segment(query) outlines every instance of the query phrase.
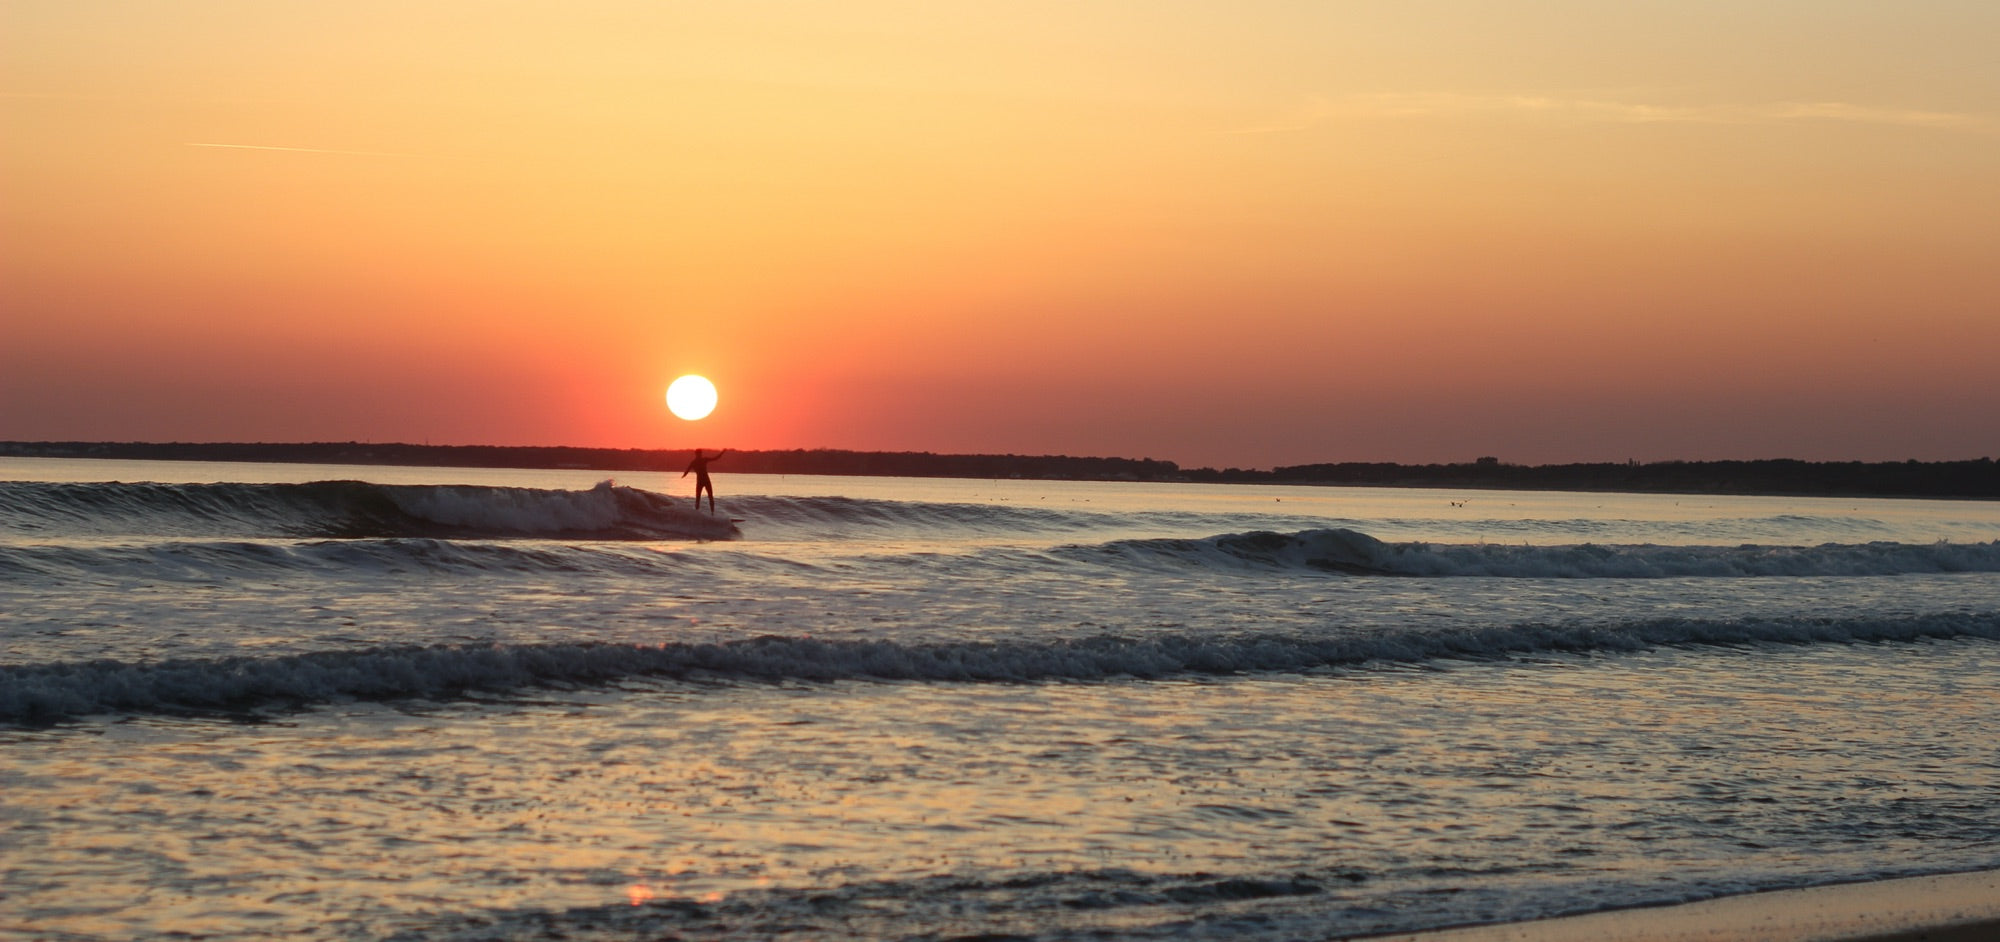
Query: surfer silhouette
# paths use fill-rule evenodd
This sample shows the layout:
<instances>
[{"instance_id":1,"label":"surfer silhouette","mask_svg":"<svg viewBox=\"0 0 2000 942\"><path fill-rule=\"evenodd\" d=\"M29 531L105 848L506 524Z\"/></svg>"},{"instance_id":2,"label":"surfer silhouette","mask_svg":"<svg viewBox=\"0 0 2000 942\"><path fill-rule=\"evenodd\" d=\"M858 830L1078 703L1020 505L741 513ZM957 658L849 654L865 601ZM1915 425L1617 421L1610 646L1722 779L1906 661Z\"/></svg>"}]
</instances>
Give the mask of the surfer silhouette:
<instances>
[{"instance_id":1,"label":"surfer silhouette","mask_svg":"<svg viewBox=\"0 0 2000 942\"><path fill-rule=\"evenodd\" d=\"M704 456L702 449L697 449L693 459L681 477L685 478L689 473L694 473L696 477L694 500L697 509L699 509L701 495L705 490L708 494L711 514L715 512L715 496L708 468L709 463L721 457L728 452L725 449L711 456Z\"/></svg>"}]
</instances>

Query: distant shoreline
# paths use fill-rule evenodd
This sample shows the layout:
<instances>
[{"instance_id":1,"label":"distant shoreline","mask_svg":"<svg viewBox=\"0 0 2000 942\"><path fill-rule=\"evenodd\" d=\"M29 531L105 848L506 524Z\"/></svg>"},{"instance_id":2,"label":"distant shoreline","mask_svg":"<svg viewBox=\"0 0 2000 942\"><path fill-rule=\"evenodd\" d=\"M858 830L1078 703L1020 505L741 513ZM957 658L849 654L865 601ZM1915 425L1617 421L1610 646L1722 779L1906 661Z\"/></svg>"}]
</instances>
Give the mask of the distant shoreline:
<instances>
[{"instance_id":1,"label":"distant shoreline","mask_svg":"<svg viewBox=\"0 0 2000 942\"><path fill-rule=\"evenodd\" d=\"M1416 465L1372 462L1327 463L1279 467L1270 470L1183 468L1172 461L1107 457L936 454L927 452L869 452L825 449L731 451L716 470L738 473L1360 486L1476 490L1543 490L1734 495L2000 499L2000 464L1989 458L1942 462L1810 462L1790 459L1513 465L1488 457L1465 463ZM560 446L472 446L342 442L272 443L0 442L0 456L14 457L562 469L616 472L681 470L692 456L690 449L619 449Z\"/></svg>"}]
</instances>

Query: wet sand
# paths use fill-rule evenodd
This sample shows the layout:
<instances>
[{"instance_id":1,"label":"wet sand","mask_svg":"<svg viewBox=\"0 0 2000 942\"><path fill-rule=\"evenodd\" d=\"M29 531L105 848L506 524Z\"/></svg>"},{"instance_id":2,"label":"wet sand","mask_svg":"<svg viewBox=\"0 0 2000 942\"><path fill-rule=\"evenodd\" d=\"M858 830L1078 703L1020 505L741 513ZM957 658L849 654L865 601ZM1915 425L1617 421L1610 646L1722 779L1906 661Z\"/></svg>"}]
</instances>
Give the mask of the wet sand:
<instances>
[{"instance_id":1,"label":"wet sand","mask_svg":"<svg viewBox=\"0 0 2000 942\"><path fill-rule=\"evenodd\" d=\"M1371 937L1371 942L1824 942L1989 942L2000 939L2000 870L1964 873L1741 895L1671 906L1629 909L1538 921Z\"/></svg>"}]
</instances>

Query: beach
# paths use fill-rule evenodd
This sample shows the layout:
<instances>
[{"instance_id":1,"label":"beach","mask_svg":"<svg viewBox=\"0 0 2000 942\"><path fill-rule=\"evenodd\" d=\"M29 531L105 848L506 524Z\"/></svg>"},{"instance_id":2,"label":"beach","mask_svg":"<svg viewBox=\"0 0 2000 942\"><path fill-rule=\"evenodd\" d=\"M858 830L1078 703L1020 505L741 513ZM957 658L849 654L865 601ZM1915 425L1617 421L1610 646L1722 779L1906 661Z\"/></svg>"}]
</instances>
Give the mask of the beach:
<instances>
[{"instance_id":1,"label":"beach","mask_svg":"<svg viewBox=\"0 0 2000 942\"><path fill-rule=\"evenodd\" d=\"M1721 942L1982 942L2000 937L2000 872L1983 871L1740 895L1671 906L1612 911L1536 922L1373 937L1379 942Z\"/></svg>"}]
</instances>

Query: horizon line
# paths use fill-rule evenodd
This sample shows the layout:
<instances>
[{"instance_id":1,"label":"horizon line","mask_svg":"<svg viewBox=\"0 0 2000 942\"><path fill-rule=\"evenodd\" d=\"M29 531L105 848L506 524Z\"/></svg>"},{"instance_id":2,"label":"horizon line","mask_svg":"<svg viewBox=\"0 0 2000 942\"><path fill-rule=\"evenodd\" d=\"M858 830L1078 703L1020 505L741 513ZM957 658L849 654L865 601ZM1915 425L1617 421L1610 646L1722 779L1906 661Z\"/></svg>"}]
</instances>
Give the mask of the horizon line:
<instances>
[{"instance_id":1,"label":"horizon line","mask_svg":"<svg viewBox=\"0 0 2000 942\"><path fill-rule=\"evenodd\" d=\"M1172 459L1115 455L1032 454L1021 452L951 452L905 449L873 449L827 446L774 448L724 448L740 454L807 453L815 452L860 455L926 456L940 458L1016 458L1165 464L1181 471L1234 471L1254 473L1319 466L1370 465L1417 468L1422 467L1484 466L1532 469L1583 466L1614 466L1637 467L1668 464L1743 464L1789 462L1805 464L1926 465L1994 463L1992 455L1947 459L1809 459L1789 457L1729 458L1609 459L1532 463L1510 461L1493 456L1447 461L1419 461L1371 459L1327 459L1272 466L1268 469L1237 467L1185 466ZM299 448L356 447L441 450L458 449L491 449L495 450L659 453L695 451L695 446L637 446L441 444L394 441L334 440L306 441L252 441L42 440L0 440L0 457L98 457L89 455L40 456L3 454L12 447L118 446L208 448Z\"/></svg>"}]
</instances>

